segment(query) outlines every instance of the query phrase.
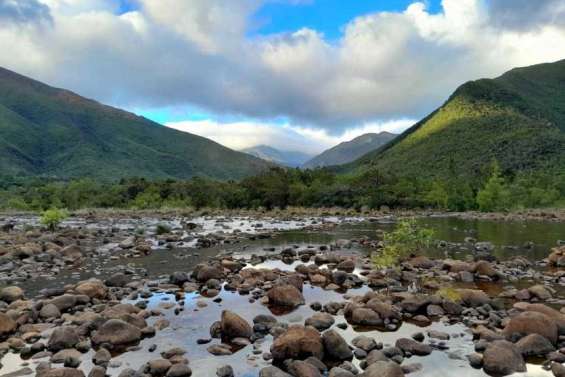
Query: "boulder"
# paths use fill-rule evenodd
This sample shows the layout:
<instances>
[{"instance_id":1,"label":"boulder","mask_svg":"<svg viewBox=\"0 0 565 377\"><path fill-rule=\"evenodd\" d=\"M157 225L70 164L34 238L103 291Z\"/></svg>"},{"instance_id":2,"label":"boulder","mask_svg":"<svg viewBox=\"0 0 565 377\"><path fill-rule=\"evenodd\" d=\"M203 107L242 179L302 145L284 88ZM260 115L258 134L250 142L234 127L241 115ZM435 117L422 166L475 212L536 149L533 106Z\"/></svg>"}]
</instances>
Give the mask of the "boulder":
<instances>
[{"instance_id":1,"label":"boulder","mask_svg":"<svg viewBox=\"0 0 565 377\"><path fill-rule=\"evenodd\" d=\"M17 327L17 323L10 317L6 314L2 313L0 313L0 338L2 338L9 334L10 334L15 331Z\"/></svg>"},{"instance_id":2,"label":"boulder","mask_svg":"<svg viewBox=\"0 0 565 377\"><path fill-rule=\"evenodd\" d=\"M274 366L270 366L268 367L262 368L259 373L259 377L293 377L293 376L289 374Z\"/></svg>"},{"instance_id":3,"label":"boulder","mask_svg":"<svg viewBox=\"0 0 565 377\"><path fill-rule=\"evenodd\" d=\"M308 362L299 360L293 362L288 369L292 374L293 376L298 377L323 377L318 368Z\"/></svg>"},{"instance_id":4,"label":"boulder","mask_svg":"<svg viewBox=\"0 0 565 377\"><path fill-rule=\"evenodd\" d=\"M551 253L548 258L548 262L550 266L555 267L565 267L565 245L559 247L553 248Z\"/></svg>"},{"instance_id":5,"label":"boulder","mask_svg":"<svg viewBox=\"0 0 565 377\"><path fill-rule=\"evenodd\" d=\"M299 325L292 325L285 332L275 339L271 347L271 353L274 359L280 361L288 359L304 359L308 357L313 356L319 359L323 359L324 353L324 348L320 334L317 330L311 327L306 327Z\"/></svg>"},{"instance_id":6,"label":"boulder","mask_svg":"<svg viewBox=\"0 0 565 377\"><path fill-rule=\"evenodd\" d=\"M401 367L397 363L389 361L377 361L367 367L364 372L358 375L360 377L405 377Z\"/></svg>"},{"instance_id":7,"label":"boulder","mask_svg":"<svg viewBox=\"0 0 565 377\"><path fill-rule=\"evenodd\" d=\"M101 299L105 298L107 293L107 288L102 281L96 279L86 280L88 281L79 282L74 290L79 294L85 295L92 299L92 298Z\"/></svg>"},{"instance_id":8,"label":"boulder","mask_svg":"<svg viewBox=\"0 0 565 377\"><path fill-rule=\"evenodd\" d=\"M66 326L55 328L50 337L48 342L47 347L51 352L57 352L61 350L66 349L74 348L80 341L80 339L77 331L74 327Z\"/></svg>"},{"instance_id":9,"label":"boulder","mask_svg":"<svg viewBox=\"0 0 565 377\"><path fill-rule=\"evenodd\" d=\"M228 310L223 310L221 318L221 332L223 337L227 339L240 338L245 338L249 339L252 337L253 333L252 327L250 325L247 321L235 313Z\"/></svg>"},{"instance_id":10,"label":"boulder","mask_svg":"<svg viewBox=\"0 0 565 377\"><path fill-rule=\"evenodd\" d=\"M456 291L459 296L461 300L462 304L471 307L478 307L490 303L491 300L488 295L484 292L480 290L470 289L457 289Z\"/></svg>"},{"instance_id":11,"label":"boulder","mask_svg":"<svg viewBox=\"0 0 565 377\"><path fill-rule=\"evenodd\" d=\"M316 313L311 317L305 320L305 326L311 326L315 328L320 331L323 331L331 327L335 322L333 316L327 313Z\"/></svg>"},{"instance_id":12,"label":"boulder","mask_svg":"<svg viewBox=\"0 0 565 377\"><path fill-rule=\"evenodd\" d=\"M346 360L352 358L353 354L347 343L341 335L337 331L333 330L327 330L322 335L322 339L325 351L325 355L331 359L338 360Z\"/></svg>"},{"instance_id":13,"label":"boulder","mask_svg":"<svg viewBox=\"0 0 565 377\"><path fill-rule=\"evenodd\" d=\"M95 344L102 344L107 343L116 347L128 345L138 342L142 337L141 330L137 327L118 319L110 319L103 324L96 332L92 338L92 342Z\"/></svg>"},{"instance_id":14,"label":"boulder","mask_svg":"<svg viewBox=\"0 0 565 377\"><path fill-rule=\"evenodd\" d=\"M84 373L80 370L79 369L71 368L63 367L65 368L59 368L49 369L45 374L41 373L41 377L85 377Z\"/></svg>"},{"instance_id":15,"label":"boulder","mask_svg":"<svg viewBox=\"0 0 565 377\"><path fill-rule=\"evenodd\" d=\"M433 351L430 345L424 344L412 339L406 338L400 338L395 342L396 347L402 350L405 354L408 353L414 355L420 356L424 356L428 355Z\"/></svg>"},{"instance_id":16,"label":"boulder","mask_svg":"<svg viewBox=\"0 0 565 377\"><path fill-rule=\"evenodd\" d=\"M294 285L288 284L278 285L274 287L269 290L267 296L271 305L281 306L294 308L305 303L304 298L302 294Z\"/></svg>"},{"instance_id":17,"label":"boulder","mask_svg":"<svg viewBox=\"0 0 565 377\"><path fill-rule=\"evenodd\" d=\"M544 314L555 321L559 329L559 333L562 335L565 335L565 313L562 313L550 307L543 304L517 303L514 304L514 308L524 311L528 311L537 312Z\"/></svg>"},{"instance_id":18,"label":"boulder","mask_svg":"<svg viewBox=\"0 0 565 377\"><path fill-rule=\"evenodd\" d=\"M532 334L538 334L546 338L553 344L557 343L558 335L558 328L554 320L544 314L539 312L528 311L519 314L511 319L503 330L504 334L508 339L518 334L522 336Z\"/></svg>"},{"instance_id":19,"label":"boulder","mask_svg":"<svg viewBox=\"0 0 565 377\"><path fill-rule=\"evenodd\" d=\"M526 365L522 356L518 348L513 344L504 340L499 340L488 344L483 355L483 368L485 372L492 375L501 376L509 375L514 373L526 371Z\"/></svg>"},{"instance_id":20,"label":"boulder","mask_svg":"<svg viewBox=\"0 0 565 377\"><path fill-rule=\"evenodd\" d=\"M4 301L8 303L11 303L18 300L23 299L24 295L24 291L20 288L16 286L10 286L4 288L0 290L0 301Z\"/></svg>"},{"instance_id":21,"label":"boulder","mask_svg":"<svg viewBox=\"0 0 565 377\"><path fill-rule=\"evenodd\" d=\"M543 336L536 334L530 334L519 340L516 345L521 353L525 358L535 356L543 356L551 352L555 351L555 348L549 340Z\"/></svg>"}]
</instances>

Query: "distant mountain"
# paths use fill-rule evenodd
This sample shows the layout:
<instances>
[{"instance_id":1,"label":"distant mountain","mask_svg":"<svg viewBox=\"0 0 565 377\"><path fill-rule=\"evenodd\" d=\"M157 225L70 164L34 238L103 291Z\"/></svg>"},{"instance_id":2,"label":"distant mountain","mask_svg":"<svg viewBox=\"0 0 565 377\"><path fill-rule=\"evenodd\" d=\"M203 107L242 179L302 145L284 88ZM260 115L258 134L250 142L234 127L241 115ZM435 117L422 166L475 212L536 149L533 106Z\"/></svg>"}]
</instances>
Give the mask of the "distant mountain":
<instances>
[{"instance_id":1,"label":"distant mountain","mask_svg":"<svg viewBox=\"0 0 565 377\"><path fill-rule=\"evenodd\" d=\"M350 141L341 143L327 150L305 163L303 167L308 168L312 168L345 164L353 161L369 152L377 149L394 139L398 135L387 132L381 132L379 133L367 133L355 138Z\"/></svg>"},{"instance_id":2,"label":"distant mountain","mask_svg":"<svg viewBox=\"0 0 565 377\"><path fill-rule=\"evenodd\" d=\"M267 161L281 165L291 167L299 167L311 158L312 158L312 155L296 151L288 151L276 149L265 145L260 145L244 149L241 151Z\"/></svg>"},{"instance_id":3,"label":"distant mountain","mask_svg":"<svg viewBox=\"0 0 565 377\"><path fill-rule=\"evenodd\" d=\"M565 59L557 62L514 69L495 79L485 79L469 82L459 87L441 107L405 132L385 147L364 156L346 168L350 170L377 169L384 173L393 173L397 176L432 177L461 177L470 179L482 175L493 160L497 160L503 171L510 174L521 171L565 171Z\"/></svg>"},{"instance_id":4,"label":"distant mountain","mask_svg":"<svg viewBox=\"0 0 565 377\"><path fill-rule=\"evenodd\" d=\"M106 179L116 179L133 176L151 178L188 178L196 176L203 176L220 179L235 179L255 174L270 166L266 162L246 154L231 150L205 138L171 129L130 113L95 102L68 91L52 87L0 67L0 175L45 176L62 178L91 177Z\"/></svg>"}]
</instances>

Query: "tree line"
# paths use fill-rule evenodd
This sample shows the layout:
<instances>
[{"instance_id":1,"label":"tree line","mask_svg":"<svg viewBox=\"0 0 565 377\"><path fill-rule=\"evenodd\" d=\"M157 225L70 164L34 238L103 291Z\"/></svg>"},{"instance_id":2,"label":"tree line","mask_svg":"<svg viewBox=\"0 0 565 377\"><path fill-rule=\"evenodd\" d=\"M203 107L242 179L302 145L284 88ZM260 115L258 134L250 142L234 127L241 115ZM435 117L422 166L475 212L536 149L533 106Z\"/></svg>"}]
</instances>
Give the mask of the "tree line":
<instances>
[{"instance_id":1,"label":"tree line","mask_svg":"<svg viewBox=\"0 0 565 377\"><path fill-rule=\"evenodd\" d=\"M65 181L43 178L28 178L6 177L0 179L0 209L39 211L51 208L65 208L70 209L95 208L154 209L170 208L271 209L291 206L316 208L337 207L359 209L377 209L385 206L391 208L431 208L454 211L478 210L487 211L502 211L524 208L555 207L565 206L565 174L546 173L541 171L513 175L503 174L495 161L483 178L470 179L464 177L438 178L396 176L372 170L354 174L338 174L326 169L307 170L274 168L261 174L238 181L218 181L202 177L198 177L188 180L148 180L141 178L129 178L114 182L103 182L87 178Z\"/></svg>"}]
</instances>

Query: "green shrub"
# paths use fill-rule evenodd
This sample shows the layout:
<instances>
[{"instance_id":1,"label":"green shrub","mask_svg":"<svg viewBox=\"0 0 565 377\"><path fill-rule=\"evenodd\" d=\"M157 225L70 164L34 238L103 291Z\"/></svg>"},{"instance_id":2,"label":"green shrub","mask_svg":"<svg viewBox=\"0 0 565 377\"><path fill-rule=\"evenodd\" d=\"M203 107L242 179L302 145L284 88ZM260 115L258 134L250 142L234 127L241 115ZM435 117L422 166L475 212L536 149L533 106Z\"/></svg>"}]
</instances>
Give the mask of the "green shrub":
<instances>
[{"instance_id":1,"label":"green shrub","mask_svg":"<svg viewBox=\"0 0 565 377\"><path fill-rule=\"evenodd\" d=\"M399 222L393 231L384 233L383 239L384 243L384 248L377 254L373 255L372 260L376 267L381 268L386 268L396 266L400 259L406 257L408 254L420 251L430 246L433 236L433 230L418 225L415 219L407 219Z\"/></svg>"},{"instance_id":2,"label":"green shrub","mask_svg":"<svg viewBox=\"0 0 565 377\"><path fill-rule=\"evenodd\" d=\"M171 228L167 225L165 224L157 224L156 229L156 234L159 235L167 234L171 232Z\"/></svg>"},{"instance_id":3,"label":"green shrub","mask_svg":"<svg viewBox=\"0 0 565 377\"><path fill-rule=\"evenodd\" d=\"M498 164L494 161L493 166L493 172L483 188L477 193L477 203L480 210L485 212L494 211L506 211L510 209L511 205L511 193L506 184L504 179L501 174Z\"/></svg>"},{"instance_id":4,"label":"green shrub","mask_svg":"<svg viewBox=\"0 0 565 377\"><path fill-rule=\"evenodd\" d=\"M46 226L49 231L55 231L63 220L65 220L68 216L68 211L65 209L60 209L55 208L44 211L41 215L40 221L42 225Z\"/></svg>"}]
</instances>

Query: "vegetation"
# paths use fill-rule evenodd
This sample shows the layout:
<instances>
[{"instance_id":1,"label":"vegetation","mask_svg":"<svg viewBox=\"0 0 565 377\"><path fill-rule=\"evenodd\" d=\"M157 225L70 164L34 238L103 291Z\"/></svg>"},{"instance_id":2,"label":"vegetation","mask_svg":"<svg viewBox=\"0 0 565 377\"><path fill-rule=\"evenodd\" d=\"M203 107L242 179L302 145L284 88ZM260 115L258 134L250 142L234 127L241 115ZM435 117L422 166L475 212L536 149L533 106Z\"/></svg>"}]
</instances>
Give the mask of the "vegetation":
<instances>
[{"instance_id":1,"label":"vegetation","mask_svg":"<svg viewBox=\"0 0 565 377\"><path fill-rule=\"evenodd\" d=\"M41 216L40 221L42 225L46 226L49 231L55 231L58 227L62 221L64 221L68 216L67 210L63 209L53 208L42 212Z\"/></svg>"},{"instance_id":2,"label":"vegetation","mask_svg":"<svg viewBox=\"0 0 565 377\"><path fill-rule=\"evenodd\" d=\"M73 210L83 208L120 208L149 210L173 208L268 209L292 207L341 207L359 210L387 208L429 208L454 211L477 210L492 211L565 206L565 171L558 175L541 172L528 172L506 177L494 163L486 176L471 182L461 179L413 179L382 175L374 171L356 175L338 175L327 170L306 170L274 168L261 174L238 181L216 181L200 177L185 181L169 180L152 181L138 178L124 179L114 183L89 179L62 181L34 178L8 177L0 178L0 210L41 211L52 208L67 208Z\"/></svg>"},{"instance_id":3,"label":"vegetation","mask_svg":"<svg viewBox=\"0 0 565 377\"><path fill-rule=\"evenodd\" d=\"M460 292L456 289L452 287L444 286L437 291L437 295L438 295L444 299L450 301L458 303L461 302L462 298Z\"/></svg>"},{"instance_id":4,"label":"vegetation","mask_svg":"<svg viewBox=\"0 0 565 377\"><path fill-rule=\"evenodd\" d=\"M165 127L133 114L97 103L61 89L56 89L4 69L0 68L0 172L7 175L52 177L58 179L88 177L109 180L141 176L151 179L186 179L197 176L219 179L237 179L255 174L269 167L268 163L249 155L231 150L207 139Z\"/></svg>"},{"instance_id":5,"label":"vegetation","mask_svg":"<svg viewBox=\"0 0 565 377\"><path fill-rule=\"evenodd\" d=\"M399 261L412 253L416 253L429 247L433 237L433 230L425 228L418 225L415 219L401 220L393 231L385 233L383 238L384 246L382 250L372 255L372 260L376 267L381 268L386 268L398 265Z\"/></svg>"},{"instance_id":6,"label":"vegetation","mask_svg":"<svg viewBox=\"0 0 565 377\"><path fill-rule=\"evenodd\" d=\"M458 88L445 104L383 148L368 154L340 171L361 172L377 170L384 175L394 174L401 178L413 179L418 177L445 182L460 180L471 182L479 181L485 177L492 161L497 159L502 174L508 178L525 172L551 174L561 174L565 169L565 92L562 87L565 80L565 60L554 63L537 65L513 70L494 80L484 79L467 83Z\"/></svg>"}]
</instances>

